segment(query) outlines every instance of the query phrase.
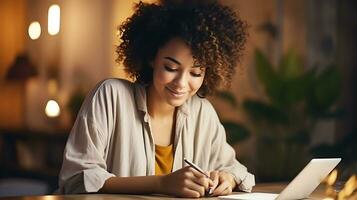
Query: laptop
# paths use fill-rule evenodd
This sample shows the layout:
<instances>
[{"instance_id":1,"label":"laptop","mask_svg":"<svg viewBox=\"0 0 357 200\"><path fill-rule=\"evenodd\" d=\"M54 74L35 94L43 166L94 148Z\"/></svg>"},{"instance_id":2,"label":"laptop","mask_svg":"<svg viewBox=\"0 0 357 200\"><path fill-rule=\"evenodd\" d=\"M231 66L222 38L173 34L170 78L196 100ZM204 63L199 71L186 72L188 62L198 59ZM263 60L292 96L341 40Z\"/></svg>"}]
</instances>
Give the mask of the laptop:
<instances>
[{"instance_id":1,"label":"laptop","mask_svg":"<svg viewBox=\"0 0 357 200\"><path fill-rule=\"evenodd\" d=\"M280 194L268 193L250 193L231 195L223 196L219 196L220 199L225 200L287 200L291 200L308 198L309 196L317 187L337 165L341 160L341 158L321 158L317 159L312 159L305 167L288 185Z\"/></svg>"}]
</instances>

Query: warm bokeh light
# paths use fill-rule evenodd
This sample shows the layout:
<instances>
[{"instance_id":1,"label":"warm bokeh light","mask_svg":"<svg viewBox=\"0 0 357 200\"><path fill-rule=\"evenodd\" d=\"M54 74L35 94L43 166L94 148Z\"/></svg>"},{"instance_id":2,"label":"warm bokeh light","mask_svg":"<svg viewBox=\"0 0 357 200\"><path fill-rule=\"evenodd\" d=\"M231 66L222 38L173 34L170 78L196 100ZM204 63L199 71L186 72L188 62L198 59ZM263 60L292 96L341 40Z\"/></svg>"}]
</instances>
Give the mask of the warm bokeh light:
<instances>
[{"instance_id":1,"label":"warm bokeh light","mask_svg":"<svg viewBox=\"0 0 357 200\"><path fill-rule=\"evenodd\" d=\"M58 81L55 79L51 79L48 81L48 85L47 87L49 96L52 97L56 95L58 91Z\"/></svg>"},{"instance_id":2,"label":"warm bokeh light","mask_svg":"<svg viewBox=\"0 0 357 200\"><path fill-rule=\"evenodd\" d=\"M41 26L39 22L37 21L32 22L29 26L28 31L29 37L33 40L35 40L39 38L41 34Z\"/></svg>"},{"instance_id":3,"label":"warm bokeh light","mask_svg":"<svg viewBox=\"0 0 357 200\"><path fill-rule=\"evenodd\" d=\"M48 33L51 35L55 35L59 33L60 27L60 7L56 4L52 5L51 5L48 11Z\"/></svg>"},{"instance_id":4,"label":"warm bokeh light","mask_svg":"<svg viewBox=\"0 0 357 200\"><path fill-rule=\"evenodd\" d=\"M54 100L49 100L46 105L45 112L47 116L51 118L58 117L60 114L60 108L58 103Z\"/></svg>"},{"instance_id":5,"label":"warm bokeh light","mask_svg":"<svg viewBox=\"0 0 357 200\"><path fill-rule=\"evenodd\" d=\"M54 200L59 199L57 197L49 195L41 197L41 199L46 200Z\"/></svg>"}]
</instances>

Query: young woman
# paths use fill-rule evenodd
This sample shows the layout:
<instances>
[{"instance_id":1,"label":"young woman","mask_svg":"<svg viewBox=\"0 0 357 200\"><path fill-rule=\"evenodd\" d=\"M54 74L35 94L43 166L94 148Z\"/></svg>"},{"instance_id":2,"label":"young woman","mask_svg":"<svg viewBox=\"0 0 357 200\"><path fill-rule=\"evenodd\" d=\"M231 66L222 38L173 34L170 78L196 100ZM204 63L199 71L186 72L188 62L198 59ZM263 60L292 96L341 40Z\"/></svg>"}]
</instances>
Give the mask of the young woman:
<instances>
[{"instance_id":1,"label":"young woman","mask_svg":"<svg viewBox=\"0 0 357 200\"><path fill-rule=\"evenodd\" d=\"M236 65L242 53L246 37L246 25L231 9L217 3L193 4L149 4L140 2L136 6L135 13L120 26L122 44L117 47L118 61L123 63L127 72L135 79L134 83L118 79L109 79L100 83L86 99L79 113L66 145L59 183L61 193L84 193L91 192L144 194L157 193L183 197L200 197L206 195L209 188L213 188L213 196L230 194L235 189L250 192L254 183L254 176L247 172L246 168L236 160L233 148L227 144L224 130L213 107L204 97L214 93L218 88L229 86ZM206 171L210 178L184 163L184 158L191 161Z\"/></svg>"}]
</instances>

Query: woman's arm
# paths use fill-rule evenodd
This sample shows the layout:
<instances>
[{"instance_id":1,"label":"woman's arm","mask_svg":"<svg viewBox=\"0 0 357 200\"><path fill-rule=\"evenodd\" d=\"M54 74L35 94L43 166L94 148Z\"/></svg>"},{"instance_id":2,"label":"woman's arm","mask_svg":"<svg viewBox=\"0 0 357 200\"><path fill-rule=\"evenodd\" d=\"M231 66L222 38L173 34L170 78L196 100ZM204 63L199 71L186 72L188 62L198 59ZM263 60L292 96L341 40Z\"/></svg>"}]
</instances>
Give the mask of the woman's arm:
<instances>
[{"instance_id":1,"label":"woman's arm","mask_svg":"<svg viewBox=\"0 0 357 200\"><path fill-rule=\"evenodd\" d=\"M227 182L223 185L230 186L231 190L240 190L250 192L255 183L253 175L248 172L246 167L239 163L236 158L236 154L234 149L227 143L225 130L223 126L220 122L218 116L215 111L211 104L207 100L206 103L203 108L205 112L202 116L206 116L207 128L206 126L204 130L211 134L212 141L211 139L210 169L213 170L218 171L220 175L220 183ZM232 177L235 183L231 183Z\"/></svg>"},{"instance_id":2,"label":"woman's arm","mask_svg":"<svg viewBox=\"0 0 357 200\"><path fill-rule=\"evenodd\" d=\"M99 192L102 193L117 193L138 194L163 193L159 190L161 190L161 181L162 177L160 176L138 176L136 177L112 177L106 180L103 186L100 190Z\"/></svg>"},{"instance_id":3,"label":"woman's arm","mask_svg":"<svg viewBox=\"0 0 357 200\"><path fill-rule=\"evenodd\" d=\"M148 176L126 177L112 177L106 180L103 186L99 192L106 193L116 193L139 194L151 194L153 193L170 195L182 197L195 198L204 196L209 187L213 185L213 182L202 174L198 172L194 169L190 167L185 167L167 175L161 176Z\"/></svg>"}]
</instances>

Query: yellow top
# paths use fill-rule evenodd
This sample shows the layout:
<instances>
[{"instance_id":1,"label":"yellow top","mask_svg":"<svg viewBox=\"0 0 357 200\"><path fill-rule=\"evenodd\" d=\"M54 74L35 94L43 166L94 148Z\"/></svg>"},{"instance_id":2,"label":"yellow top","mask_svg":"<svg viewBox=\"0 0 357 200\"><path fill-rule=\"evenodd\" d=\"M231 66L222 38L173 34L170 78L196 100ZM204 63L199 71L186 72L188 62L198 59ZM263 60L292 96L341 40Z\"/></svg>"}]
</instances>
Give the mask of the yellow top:
<instances>
[{"instance_id":1,"label":"yellow top","mask_svg":"<svg viewBox=\"0 0 357 200\"><path fill-rule=\"evenodd\" d=\"M172 144L168 146L164 146L156 145L155 143L155 175L165 175L171 173L173 164L173 146Z\"/></svg>"}]
</instances>

